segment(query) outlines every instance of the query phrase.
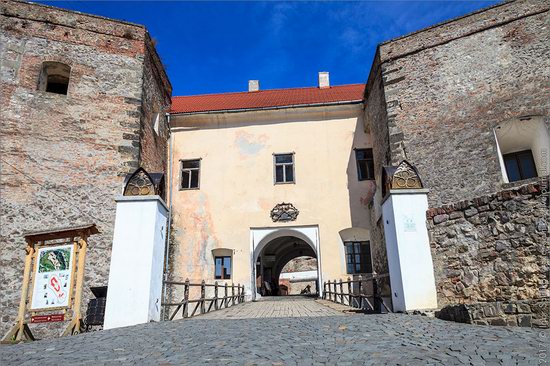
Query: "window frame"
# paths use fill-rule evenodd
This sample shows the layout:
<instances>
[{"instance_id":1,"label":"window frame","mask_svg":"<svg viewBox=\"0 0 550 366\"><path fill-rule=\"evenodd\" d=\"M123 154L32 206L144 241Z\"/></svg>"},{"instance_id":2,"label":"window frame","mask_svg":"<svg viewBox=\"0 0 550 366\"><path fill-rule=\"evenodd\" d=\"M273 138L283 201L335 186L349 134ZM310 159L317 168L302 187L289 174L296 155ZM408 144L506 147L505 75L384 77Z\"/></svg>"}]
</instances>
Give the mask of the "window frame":
<instances>
[{"instance_id":1,"label":"window frame","mask_svg":"<svg viewBox=\"0 0 550 366\"><path fill-rule=\"evenodd\" d=\"M273 153L273 180L275 185L282 184L296 184L296 180L295 163L296 165L295 157L295 153L293 152L288 152L284 153ZM277 163L276 160L277 156L282 156L284 155L290 155L292 159L292 163ZM283 166L283 176L285 180L285 181L279 182L277 180L277 175L276 171L278 166ZM293 166L292 167L292 171L293 179L292 181L286 181L286 169L284 168L289 165Z\"/></svg>"},{"instance_id":2,"label":"window frame","mask_svg":"<svg viewBox=\"0 0 550 366\"><path fill-rule=\"evenodd\" d=\"M218 280L230 280L232 277L232 268L233 270L232 256L214 256L214 279ZM216 274L217 266L217 259L221 259L221 275L219 278ZM225 264L225 260L228 259L229 261L229 270L228 277L225 277L225 273L224 269L226 269Z\"/></svg>"},{"instance_id":3,"label":"window frame","mask_svg":"<svg viewBox=\"0 0 550 366\"><path fill-rule=\"evenodd\" d=\"M199 190L201 181L200 176L202 158L197 158L193 159L180 159L179 184L179 189L180 191L185 190ZM183 175L184 171L190 171L188 172L196 171L194 170L198 171L197 180L197 187L183 187ZM186 162L191 162L193 161L197 161L199 166L197 167L199 168L183 168L183 164ZM190 177L189 184L190 186L191 184L191 179Z\"/></svg>"},{"instance_id":4,"label":"window frame","mask_svg":"<svg viewBox=\"0 0 550 366\"><path fill-rule=\"evenodd\" d=\"M347 274L367 274L372 273L373 269L372 256L370 241L345 241L344 244L344 253L345 257L346 269ZM360 251L357 254L355 251L355 244L359 244ZM360 259L359 263L355 260L357 255L358 255ZM352 249L351 253L348 253L348 245ZM355 270L358 263L360 267L359 271ZM367 248L366 252L361 252L363 247ZM353 270L350 272L350 265L352 265ZM350 263L349 258L353 259Z\"/></svg>"},{"instance_id":5,"label":"window frame","mask_svg":"<svg viewBox=\"0 0 550 366\"><path fill-rule=\"evenodd\" d=\"M531 149L524 150L503 154L502 153L502 157L504 164L504 168L509 182L512 183L538 177L538 173L533 154ZM530 177L525 177L523 173L522 164L521 166L519 156L528 153L532 164L535 175ZM516 180L510 180L510 175L508 170L506 166L506 161L512 157L516 163L520 177L520 179Z\"/></svg>"},{"instance_id":6,"label":"window frame","mask_svg":"<svg viewBox=\"0 0 550 366\"><path fill-rule=\"evenodd\" d=\"M354 148L355 159L356 161L357 175L358 181L368 181L375 180L375 176L374 171L375 170L374 165L373 149L371 148ZM367 177L362 177L360 166L360 161L365 161L367 172L371 175L367 174ZM364 159L359 160L357 154L362 151L370 151L370 158ZM372 161L372 168L371 170L369 164L368 166L368 161Z\"/></svg>"}]
</instances>

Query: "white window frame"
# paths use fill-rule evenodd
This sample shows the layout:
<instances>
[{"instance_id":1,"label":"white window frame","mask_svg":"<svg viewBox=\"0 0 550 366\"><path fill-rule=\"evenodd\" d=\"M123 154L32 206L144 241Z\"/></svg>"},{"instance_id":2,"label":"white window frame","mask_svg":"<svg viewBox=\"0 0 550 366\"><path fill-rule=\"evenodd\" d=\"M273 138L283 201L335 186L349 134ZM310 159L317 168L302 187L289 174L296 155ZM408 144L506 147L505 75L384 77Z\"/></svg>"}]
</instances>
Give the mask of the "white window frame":
<instances>
[{"instance_id":1,"label":"white window frame","mask_svg":"<svg viewBox=\"0 0 550 366\"><path fill-rule=\"evenodd\" d=\"M293 152L287 152L283 153L273 153L273 178L274 184L296 184L295 159L295 153ZM290 155L292 158L292 163L277 163L276 161L276 157L278 156L282 156L283 155ZM276 171L277 166L283 166L283 173L284 181L282 182L277 182ZM291 181L286 181L286 171L285 167L291 164L292 168L293 180Z\"/></svg>"},{"instance_id":2,"label":"white window frame","mask_svg":"<svg viewBox=\"0 0 550 366\"><path fill-rule=\"evenodd\" d=\"M200 158L197 158L193 159L181 159L180 162L180 170L179 177L180 175L179 181L180 179L179 189L182 190L196 190L200 189L200 184L201 180L200 178L200 174L202 159ZM198 171L197 183L197 187L183 187L183 172L185 171L189 171L190 173L195 170ZM187 162L191 162L189 161L198 161L200 167L196 168L183 168L183 163ZM191 184L191 176L190 174L189 185Z\"/></svg>"}]
</instances>

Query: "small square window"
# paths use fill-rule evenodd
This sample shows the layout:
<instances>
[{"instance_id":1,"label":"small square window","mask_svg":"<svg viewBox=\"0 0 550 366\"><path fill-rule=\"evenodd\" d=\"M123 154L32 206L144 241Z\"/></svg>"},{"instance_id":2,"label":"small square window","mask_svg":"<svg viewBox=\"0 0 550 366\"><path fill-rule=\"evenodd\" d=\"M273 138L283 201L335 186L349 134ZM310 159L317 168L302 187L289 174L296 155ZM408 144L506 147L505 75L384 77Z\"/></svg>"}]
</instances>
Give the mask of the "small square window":
<instances>
[{"instance_id":1,"label":"small square window","mask_svg":"<svg viewBox=\"0 0 550 366\"><path fill-rule=\"evenodd\" d=\"M274 154L274 167L275 183L295 183L294 172L294 154Z\"/></svg>"},{"instance_id":2,"label":"small square window","mask_svg":"<svg viewBox=\"0 0 550 366\"><path fill-rule=\"evenodd\" d=\"M375 180L374 173L374 163L372 149L355 149L356 161L357 165L358 179L359 181L370 180Z\"/></svg>"},{"instance_id":3,"label":"small square window","mask_svg":"<svg viewBox=\"0 0 550 366\"><path fill-rule=\"evenodd\" d=\"M531 149L523 151L516 152L503 155L503 157L507 175L510 182L537 177L537 173Z\"/></svg>"},{"instance_id":4,"label":"small square window","mask_svg":"<svg viewBox=\"0 0 550 366\"><path fill-rule=\"evenodd\" d=\"M186 189L198 189L199 187L200 163L200 159L193 160L187 160L181 161L181 189L185 190Z\"/></svg>"},{"instance_id":5,"label":"small square window","mask_svg":"<svg viewBox=\"0 0 550 366\"><path fill-rule=\"evenodd\" d=\"M215 279L231 279L231 257L229 256L225 256L221 257L215 257Z\"/></svg>"}]
</instances>

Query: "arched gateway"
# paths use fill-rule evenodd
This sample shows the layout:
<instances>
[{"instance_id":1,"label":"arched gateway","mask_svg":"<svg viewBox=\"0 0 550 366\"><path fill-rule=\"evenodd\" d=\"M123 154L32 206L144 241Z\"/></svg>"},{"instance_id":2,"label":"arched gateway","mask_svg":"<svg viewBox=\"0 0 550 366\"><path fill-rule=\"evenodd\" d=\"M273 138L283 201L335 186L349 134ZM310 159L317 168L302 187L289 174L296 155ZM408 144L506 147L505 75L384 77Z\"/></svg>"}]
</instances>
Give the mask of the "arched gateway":
<instances>
[{"instance_id":1,"label":"arched gateway","mask_svg":"<svg viewBox=\"0 0 550 366\"><path fill-rule=\"evenodd\" d=\"M279 277L284 266L291 260L298 257L312 257L317 259L317 284L322 283L321 260L319 246L319 235L317 226L297 226L293 227L265 228L251 228L250 256L252 273L251 278L252 299L258 298L266 287L277 286ZM318 286L320 291L322 286Z\"/></svg>"}]
</instances>

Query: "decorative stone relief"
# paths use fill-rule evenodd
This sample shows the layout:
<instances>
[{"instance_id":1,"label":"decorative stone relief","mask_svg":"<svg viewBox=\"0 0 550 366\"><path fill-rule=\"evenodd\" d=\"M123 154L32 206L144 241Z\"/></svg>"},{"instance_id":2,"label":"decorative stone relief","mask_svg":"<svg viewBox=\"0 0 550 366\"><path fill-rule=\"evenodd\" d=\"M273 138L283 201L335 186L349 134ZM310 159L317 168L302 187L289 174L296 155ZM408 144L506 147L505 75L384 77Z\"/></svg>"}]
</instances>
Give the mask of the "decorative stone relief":
<instances>
[{"instance_id":1,"label":"decorative stone relief","mask_svg":"<svg viewBox=\"0 0 550 366\"><path fill-rule=\"evenodd\" d=\"M124 196L154 195L155 191L154 185L152 180L148 173L142 168L139 168L129 179L124 190Z\"/></svg>"},{"instance_id":2,"label":"decorative stone relief","mask_svg":"<svg viewBox=\"0 0 550 366\"><path fill-rule=\"evenodd\" d=\"M416 168L405 160L404 160L397 166L383 167L382 177L383 187L383 196L385 197L389 190L406 189L420 189L424 187Z\"/></svg>"},{"instance_id":3,"label":"decorative stone relief","mask_svg":"<svg viewBox=\"0 0 550 366\"><path fill-rule=\"evenodd\" d=\"M299 211L290 203L284 203L278 204L271 210L271 217L273 222L279 222L296 221Z\"/></svg>"}]
</instances>

